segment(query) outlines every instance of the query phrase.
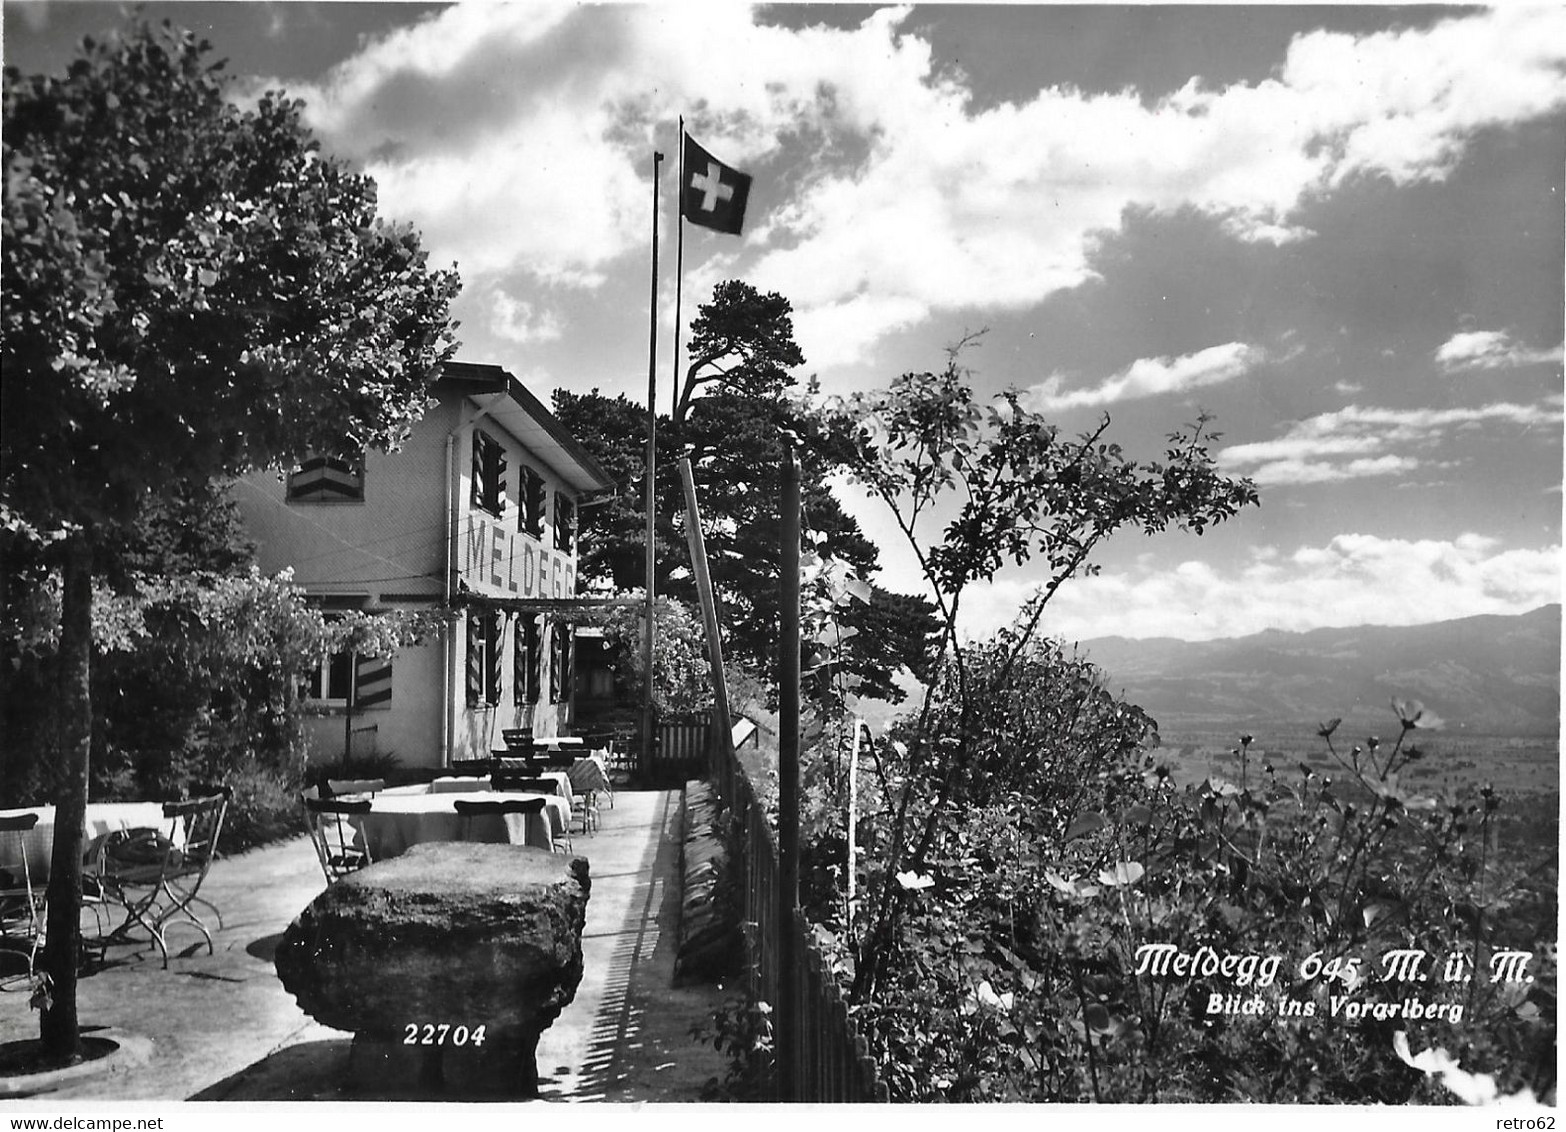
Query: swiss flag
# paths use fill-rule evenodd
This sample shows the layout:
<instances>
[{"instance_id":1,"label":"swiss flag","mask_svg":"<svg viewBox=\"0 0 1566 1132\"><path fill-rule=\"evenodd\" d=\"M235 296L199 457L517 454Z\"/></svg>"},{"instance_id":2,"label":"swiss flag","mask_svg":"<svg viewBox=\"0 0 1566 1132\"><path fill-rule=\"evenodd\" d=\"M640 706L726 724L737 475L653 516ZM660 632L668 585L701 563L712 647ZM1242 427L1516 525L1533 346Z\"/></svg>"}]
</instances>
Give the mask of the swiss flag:
<instances>
[{"instance_id":1,"label":"swiss flag","mask_svg":"<svg viewBox=\"0 0 1566 1132\"><path fill-rule=\"evenodd\" d=\"M714 158L689 136L684 134L683 183L681 190L681 215L696 224L729 234L740 235L752 177Z\"/></svg>"}]
</instances>

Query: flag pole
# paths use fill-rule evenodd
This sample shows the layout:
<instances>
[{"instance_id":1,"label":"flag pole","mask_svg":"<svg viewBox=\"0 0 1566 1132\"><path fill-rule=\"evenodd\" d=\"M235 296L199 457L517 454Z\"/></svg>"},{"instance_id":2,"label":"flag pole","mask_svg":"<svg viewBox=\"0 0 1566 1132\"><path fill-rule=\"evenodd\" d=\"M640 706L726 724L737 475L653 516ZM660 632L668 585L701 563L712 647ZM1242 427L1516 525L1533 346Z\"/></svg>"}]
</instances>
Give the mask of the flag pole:
<instances>
[{"instance_id":1,"label":"flag pole","mask_svg":"<svg viewBox=\"0 0 1566 1132\"><path fill-rule=\"evenodd\" d=\"M683 164L684 148L684 135L683 116L679 116L679 142L677 196L677 246L676 301L674 328L671 423L677 418L681 393L680 354L682 329L681 322L681 310L683 275L683 249L685 173Z\"/></svg>"},{"instance_id":2,"label":"flag pole","mask_svg":"<svg viewBox=\"0 0 1566 1132\"><path fill-rule=\"evenodd\" d=\"M651 773L654 741L653 668L655 569L654 519L655 509L656 437L656 414L655 410L658 270L658 195L659 167L664 155L655 151L653 157L652 255L648 390L648 430L645 469L646 512L645 519L645 620L642 656L644 672L640 769L644 778Z\"/></svg>"}]
</instances>

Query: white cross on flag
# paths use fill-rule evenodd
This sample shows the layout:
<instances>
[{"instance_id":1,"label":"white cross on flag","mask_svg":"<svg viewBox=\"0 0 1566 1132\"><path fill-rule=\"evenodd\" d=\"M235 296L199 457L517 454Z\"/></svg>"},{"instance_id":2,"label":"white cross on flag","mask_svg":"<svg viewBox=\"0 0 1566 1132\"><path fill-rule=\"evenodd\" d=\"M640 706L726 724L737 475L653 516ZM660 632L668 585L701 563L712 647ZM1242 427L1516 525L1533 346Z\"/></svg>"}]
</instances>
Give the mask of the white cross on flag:
<instances>
[{"instance_id":1,"label":"white cross on flag","mask_svg":"<svg viewBox=\"0 0 1566 1132\"><path fill-rule=\"evenodd\" d=\"M686 133L684 139L681 214L693 223L729 234L740 235L752 177L718 161Z\"/></svg>"}]
</instances>

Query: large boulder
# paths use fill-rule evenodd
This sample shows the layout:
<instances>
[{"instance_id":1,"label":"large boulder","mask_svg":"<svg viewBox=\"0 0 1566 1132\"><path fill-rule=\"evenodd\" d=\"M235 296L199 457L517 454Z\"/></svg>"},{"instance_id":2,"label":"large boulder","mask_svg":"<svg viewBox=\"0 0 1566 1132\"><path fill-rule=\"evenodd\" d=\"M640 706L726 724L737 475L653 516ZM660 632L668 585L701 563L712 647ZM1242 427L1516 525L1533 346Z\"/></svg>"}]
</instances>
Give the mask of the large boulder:
<instances>
[{"instance_id":1,"label":"large boulder","mask_svg":"<svg viewBox=\"0 0 1566 1132\"><path fill-rule=\"evenodd\" d=\"M363 1086L419 1084L423 1092L442 1085L466 1094L488 1092L531 1097L537 1093L536 1047L539 1036L573 999L583 971L581 939L589 890L588 861L525 846L455 842L417 844L405 854L370 866L332 884L290 924L274 957L279 977L305 1013L324 1025L354 1033L353 1072Z\"/></svg>"}]
</instances>

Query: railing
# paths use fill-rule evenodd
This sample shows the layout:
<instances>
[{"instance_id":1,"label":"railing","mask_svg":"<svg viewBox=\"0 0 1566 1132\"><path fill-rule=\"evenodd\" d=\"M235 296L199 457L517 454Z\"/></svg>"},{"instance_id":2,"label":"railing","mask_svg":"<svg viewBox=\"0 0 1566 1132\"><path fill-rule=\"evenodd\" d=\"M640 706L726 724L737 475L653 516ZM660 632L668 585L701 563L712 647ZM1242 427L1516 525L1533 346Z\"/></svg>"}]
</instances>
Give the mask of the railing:
<instances>
[{"instance_id":1,"label":"railing","mask_svg":"<svg viewBox=\"0 0 1566 1132\"><path fill-rule=\"evenodd\" d=\"M648 768L653 778L660 781L666 779L681 781L702 776L708 764L709 754L710 717L703 714L695 716L663 717L657 722L657 741L652 750Z\"/></svg>"},{"instance_id":2,"label":"railing","mask_svg":"<svg viewBox=\"0 0 1566 1132\"><path fill-rule=\"evenodd\" d=\"M888 1087L880 1081L868 1045L849 1014L837 982L816 944L814 933L796 908L787 928L795 933L798 962L792 971L782 973L778 959L780 866L777 838L763 806L758 800L743 768L736 759L718 757L713 768L719 790L739 826L740 876L740 909L752 961L748 973L752 994L776 1007L784 994L791 995L798 1026L792 1042L798 1100L809 1103L888 1102Z\"/></svg>"}]
</instances>

